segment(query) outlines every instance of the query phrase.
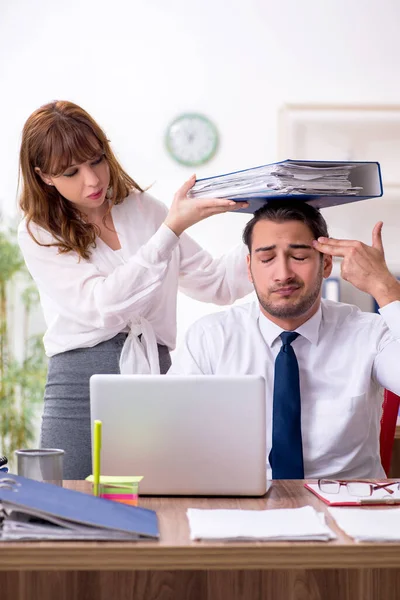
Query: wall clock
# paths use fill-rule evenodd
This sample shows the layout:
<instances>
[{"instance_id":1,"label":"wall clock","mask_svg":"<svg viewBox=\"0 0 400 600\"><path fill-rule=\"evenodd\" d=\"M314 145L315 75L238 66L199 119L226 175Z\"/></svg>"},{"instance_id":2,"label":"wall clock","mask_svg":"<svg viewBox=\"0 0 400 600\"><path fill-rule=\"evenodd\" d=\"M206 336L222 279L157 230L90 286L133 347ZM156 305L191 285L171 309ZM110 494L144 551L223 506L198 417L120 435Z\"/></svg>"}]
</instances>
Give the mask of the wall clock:
<instances>
[{"instance_id":1,"label":"wall clock","mask_svg":"<svg viewBox=\"0 0 400 600\"><path fill-rule=\"evenodd\" d=\"M175 118L168 126L165 140L167 149L172 158L182 165L191 166L196 166L204 164L214 156L218 146L218 132L216 127L208 117L198 113L184 113Z\"/></svg>"}]
</instances>

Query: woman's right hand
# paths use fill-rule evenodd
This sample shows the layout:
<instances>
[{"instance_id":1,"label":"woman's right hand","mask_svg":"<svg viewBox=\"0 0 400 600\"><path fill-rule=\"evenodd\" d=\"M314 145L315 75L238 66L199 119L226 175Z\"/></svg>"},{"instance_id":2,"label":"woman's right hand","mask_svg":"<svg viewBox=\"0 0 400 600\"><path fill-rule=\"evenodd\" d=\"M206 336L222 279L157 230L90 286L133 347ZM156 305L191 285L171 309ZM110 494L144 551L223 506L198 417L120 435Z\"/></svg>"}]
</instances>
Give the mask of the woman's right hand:
<instances>
[{"instance_id":1,"label":"woman's right hand","mask_svg":"<svg viewBox=\"0 0 400 600\"><path fill-rule=\"evenodd\" d=\"M176 193L167 216L164 222L178 237L190 226L210 216L247 207L248 202L236 202L228 199L214 198L190 198L186 195L193 186L196 180L196 176L194 174Z\"/></svg>"}]
</instances>

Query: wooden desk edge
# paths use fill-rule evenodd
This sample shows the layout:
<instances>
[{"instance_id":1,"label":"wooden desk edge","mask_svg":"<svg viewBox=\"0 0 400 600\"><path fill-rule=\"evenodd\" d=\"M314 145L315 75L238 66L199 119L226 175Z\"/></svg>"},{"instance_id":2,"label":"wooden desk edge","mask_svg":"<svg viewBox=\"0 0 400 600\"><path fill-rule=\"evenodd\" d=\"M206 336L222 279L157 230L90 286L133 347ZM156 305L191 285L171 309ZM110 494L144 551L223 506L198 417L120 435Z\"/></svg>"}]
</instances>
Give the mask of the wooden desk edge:
<instances>
[{"instance_id":1,"label":"wooden desk edge","mask_svg":"<svg viewBox=\"0 0 400 600\"><path fill-rule=\"evenodd\" d=\"M337 542L230 542L217 544L204 542L193 543L189 541L186 514L187 506L212 507L215 503L201 500L180 498L171 506L169 500L157 498L144 503L145 507L156 509L160 516L164 542L91 542L53 541L0 542L0 571L143 571L188 570L192 571L211 570L332 569L400 568L399 544L381 543L358 544L347 538L328 514L326 506L312 494L306 491L302 482L280 481L266 499L235 500L235 505L262 509L268 505L274 507L289 507L302 506L304 501L326 515L328 524L337 535ZM86 491L90 485L86 482L65 482L68 488ZM175 528L171 528L176 518L179 525L175 535Z\"/></svg>"},{"instance_id":2,"label":"wooden desk edge","mask_svg":"<svg viewBox=\"0 0 400 600\"><path fill-rule=\"evenodd\" d=\"M400 568L400 555L398 545L384 544L359 544L352 546L332 545L328 543L282 544L281 548L277 543L266 543L257 547L240 544L227 544L223 546L207 547L198 546L194 547L134 547L130 545L117 545L106 543L90 547L86 544L67 545L63 543L40 546L18 543L8 542L0 546L0 571L39 571L46 570L69 571L124 571L147 570L222 570L239 569L243 570L298 569Z\"/></svg>"}]
</instances>

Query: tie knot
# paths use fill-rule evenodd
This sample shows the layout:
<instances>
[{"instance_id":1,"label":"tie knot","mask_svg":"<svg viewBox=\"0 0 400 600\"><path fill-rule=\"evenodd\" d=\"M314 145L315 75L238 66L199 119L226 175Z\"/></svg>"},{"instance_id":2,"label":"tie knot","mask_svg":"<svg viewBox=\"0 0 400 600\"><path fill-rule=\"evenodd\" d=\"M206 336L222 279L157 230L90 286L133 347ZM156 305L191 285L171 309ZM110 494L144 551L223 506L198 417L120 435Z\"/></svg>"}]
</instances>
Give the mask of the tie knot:
<instances>
[{"instance_id":1,"label":"tie knot","mask_svg":"<svg viewBox=\"0 0 400 600\"><path fill-rule=\"evenodd\" d=\"M290 345L299 335L299 332L285 331L280 334L280 335L282 342L283 347Z\"/></svg>"}]
</instances>

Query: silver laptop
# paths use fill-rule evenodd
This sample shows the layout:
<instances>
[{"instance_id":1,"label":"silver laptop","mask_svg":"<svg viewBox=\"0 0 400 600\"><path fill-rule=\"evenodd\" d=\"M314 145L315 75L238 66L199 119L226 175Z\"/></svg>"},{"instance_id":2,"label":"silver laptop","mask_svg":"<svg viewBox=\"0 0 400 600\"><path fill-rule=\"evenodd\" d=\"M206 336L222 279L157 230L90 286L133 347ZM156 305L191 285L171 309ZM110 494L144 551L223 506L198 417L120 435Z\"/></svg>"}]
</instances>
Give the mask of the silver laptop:
<instances>
[{"instance_id":1,"label":"silver laptop","mask_svg":"<svg viewBox=\"0 0 400 600\"><path fill-rule=\"evenodd\" d=\"M91 430L95 419L102 420L101 475L143 475L138 493L148 495L207 495L262 496L266 491L266 415L265 382L261 376L218 376L112 375L93 375L90 380Z\"/></svg>"}]
</instances>

